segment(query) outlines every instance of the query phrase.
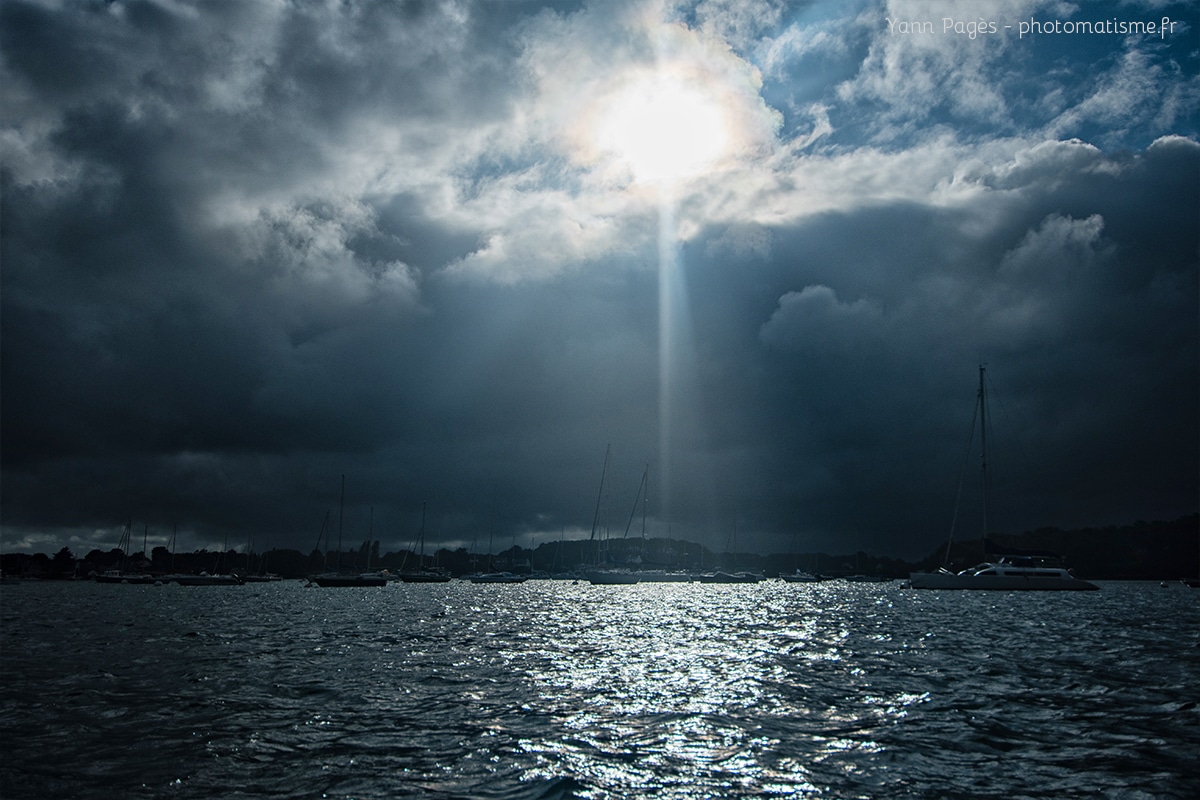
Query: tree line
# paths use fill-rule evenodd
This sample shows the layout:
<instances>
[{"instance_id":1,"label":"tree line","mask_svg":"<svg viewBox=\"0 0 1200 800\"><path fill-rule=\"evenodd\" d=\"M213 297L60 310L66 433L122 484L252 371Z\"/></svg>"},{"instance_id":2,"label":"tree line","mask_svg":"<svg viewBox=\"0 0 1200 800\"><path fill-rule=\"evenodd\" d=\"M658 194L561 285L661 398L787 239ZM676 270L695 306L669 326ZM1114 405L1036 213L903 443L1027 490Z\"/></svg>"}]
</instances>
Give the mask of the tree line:
<instances>
[{"instance_id":1,"label":"tree line","mask_svg":"<svg viewBox=\"0 0 1200 800\"><path fill-rule=\"evenodd\" d=\"M943 544L924 558L914 562L861 552L833 554L819 552L762 554L717 552L691 541L672 539L559 540L528 548L515 545L496 554L474 553L464 548L442 548L424 556L408 549L380 554L380 541L364 542L358 549L302 552L294 549L272 549L263 553L201 550L176 554L164 547L154 547L150 553L95 549L78 559L67 546L52 555L16 553L0 554L0 569L7 575L47 579L85 579L112 569L151 574L188 573L270 574L296 579L331 570L388 570L395 573L438 567L457 577L487 571L539 572L556 573L597 565L690 570L760 571L769 577L799 569L828 575L865 574L902 579L912 571L936 569L944 565L955 570L986 560L983 537ZM1171 521L1139 521L1130 525L1068 530L1046 527L1010 536L994 534L988 538L1010 547L1055 551L1081 578L1169 580L1200 577L1200 514L1190 514Z\"/></svg>"}]
</instances>

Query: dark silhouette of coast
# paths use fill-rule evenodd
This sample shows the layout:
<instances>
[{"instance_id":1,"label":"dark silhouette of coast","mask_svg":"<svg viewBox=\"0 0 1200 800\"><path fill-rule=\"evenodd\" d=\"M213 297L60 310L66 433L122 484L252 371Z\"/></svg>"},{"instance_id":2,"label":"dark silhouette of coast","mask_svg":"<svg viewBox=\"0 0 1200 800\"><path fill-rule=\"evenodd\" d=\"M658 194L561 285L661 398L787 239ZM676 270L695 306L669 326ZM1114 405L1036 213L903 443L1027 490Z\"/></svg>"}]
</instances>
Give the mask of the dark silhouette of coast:
<instances>
[{"instance_id":1,"label":"dark silhouette of coast","mask_svg":"<svg viewBox=\"0 0 1200 800\"><path fill-rule=\"evenodd\" d=\"M292 549L275 549L261 553L199 551L173 554L164 547L155 547L150 554L96 549L79 558L65 546L53 555L16 553L0 554L0 568L5 576L47 580L91 579L111 569L149 575L218 573L296 579L324 571L336 564L349 568L387 570L394 573L436 566L457 577L490 570L549 575L562 574L597 561L597 541L565 540L543 543L532 549L515 546L496 554L473 553L464 548L438 550L423 557L408 550L380 554L377 541L356 550L303 552ZM1013 536L995 535L988 538L1007 547L1054 551L1080 577L1102 580L1179 580L1200 578L1200 515L1190 514L1171 521L1139 521L1128 525L1068 530L1041 528ZM947 549L945 542L923 559L910 561L862 552L838 553L781 553L765 554L716 552L696 543L678 539L640 538L611 539L603 544L607 562L657 569L758 571L769 577L801 570L834 577L855 574L904 579L911 571L936 569L944 564ZM952 543L948 567L957 570L985 559L983 537Z\"/></svg>"}]
</instances>

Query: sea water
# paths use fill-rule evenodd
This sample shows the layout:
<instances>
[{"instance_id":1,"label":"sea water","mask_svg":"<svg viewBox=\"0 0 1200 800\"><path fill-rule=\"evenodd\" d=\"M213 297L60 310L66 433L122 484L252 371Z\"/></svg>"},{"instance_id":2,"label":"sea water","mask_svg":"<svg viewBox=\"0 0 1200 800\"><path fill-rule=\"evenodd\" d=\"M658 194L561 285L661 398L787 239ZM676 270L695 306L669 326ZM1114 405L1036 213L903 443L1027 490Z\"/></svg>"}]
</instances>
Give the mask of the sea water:
<instances>
[{"instance_id":1,"label":"sea water","mask_svg":"<svg viewBox=\"0 0 1200 800\"><path fill-rule=\"evenodd\" d=\"M1177 585L1105 583L1099 593L939 592L907 590L897 584L646 584L606 587L562 581L529 581L519 585L391 584L385 588L321 589L292 581L231 588L34 583L0 587L0 797L6 798L717 798L1192 798L1200 796L1200 591Z\"/></svg>"}]
</instances>

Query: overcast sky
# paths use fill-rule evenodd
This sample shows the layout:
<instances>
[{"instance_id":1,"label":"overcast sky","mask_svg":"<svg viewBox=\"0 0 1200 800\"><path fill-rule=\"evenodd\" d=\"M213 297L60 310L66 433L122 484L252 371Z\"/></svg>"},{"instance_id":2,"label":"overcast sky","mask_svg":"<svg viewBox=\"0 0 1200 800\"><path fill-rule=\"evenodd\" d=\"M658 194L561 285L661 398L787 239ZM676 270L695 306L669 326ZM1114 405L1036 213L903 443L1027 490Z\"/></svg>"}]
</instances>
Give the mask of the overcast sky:
<instances>
[{"instance_id":1,"label":"overcast sky","mask_svg":"<svg viewBox=\"0 0 1200 800\"><path fill-rule=\"evenodd\" d=\"M625 534L644 469L650 490L629 532L678 536L722 550L868 552L923 557L947 538L967 463L958 536L979 536L978 444L968 453L980 363L988 364L990 527L1003 532L1172 518L1197 510L1200 386L1198 256L1200 237L1200 45L1194 4L1163 2L797 2L734 0L691 2L238 2L0 0L2 131L2 490L0 546L4 551L113 548L126 521L161 545L178 525L180 547L313 547L345 474L345 544L378 537L386 552L412 543L426 502L429 542L496 548L591 535L606 448L612 447L598 520L614 537ZM1080 21L1127 31L1069 34Z\"/></svg>"}]
</instances>

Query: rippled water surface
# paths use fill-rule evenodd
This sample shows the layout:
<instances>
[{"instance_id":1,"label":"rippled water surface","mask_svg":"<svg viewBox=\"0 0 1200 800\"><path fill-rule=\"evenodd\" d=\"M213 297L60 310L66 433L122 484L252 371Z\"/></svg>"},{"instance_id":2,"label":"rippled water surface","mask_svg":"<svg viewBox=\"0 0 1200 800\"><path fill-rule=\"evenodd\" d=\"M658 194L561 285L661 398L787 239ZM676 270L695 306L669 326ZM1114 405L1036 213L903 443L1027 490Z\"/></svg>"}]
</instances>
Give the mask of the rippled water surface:
<instances>
[{"instance_id":1,"label":"rippled water surface","mask_svg":"<svg viewBox=\"0 0 1200 800\"><path fill-rule=\"evenodd\" d=\"M646 584L610 587L532 580L521 585L394 584L382 589L314 589L297 582L229 587L25 584L0 588L0 796L7 798L616 798L622 797L1000 798L1192 798L1200 796L1200 591L1152 584L1107 584L1093 593L920 592L880 584Z\"/></svg>"}]
</instances>

